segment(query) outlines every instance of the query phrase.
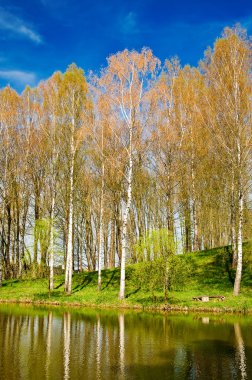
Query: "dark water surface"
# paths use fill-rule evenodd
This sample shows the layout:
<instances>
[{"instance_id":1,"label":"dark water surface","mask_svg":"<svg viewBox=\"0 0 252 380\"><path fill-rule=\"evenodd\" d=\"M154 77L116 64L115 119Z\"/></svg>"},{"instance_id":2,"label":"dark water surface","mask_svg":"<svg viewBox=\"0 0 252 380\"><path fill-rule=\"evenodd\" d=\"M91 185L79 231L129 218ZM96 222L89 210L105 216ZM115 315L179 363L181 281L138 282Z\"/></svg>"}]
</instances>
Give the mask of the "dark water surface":
<instances>
[{"instance_id":1,"label":"dark water surface","mask_svg":"<svg viewBox=\"0 0 252 380\"><path fill-rule=\"evenodd\" d=\"M0 305L0 380L57 379L164 379L252 379L252 317L243 317L157 314L150 314L141 312L118 312L81 309L69 310L56 308L41 308L7 305Z\"/></svg>"}]
</instances>

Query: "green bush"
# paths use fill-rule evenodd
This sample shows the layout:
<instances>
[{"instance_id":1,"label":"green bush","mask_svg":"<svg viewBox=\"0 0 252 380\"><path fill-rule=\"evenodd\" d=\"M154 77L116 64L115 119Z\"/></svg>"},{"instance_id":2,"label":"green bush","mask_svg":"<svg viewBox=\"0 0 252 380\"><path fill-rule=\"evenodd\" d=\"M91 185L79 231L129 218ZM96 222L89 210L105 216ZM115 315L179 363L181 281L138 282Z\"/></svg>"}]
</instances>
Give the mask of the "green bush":
<instances>
[{"instance_id":1,"label":"green bush","mask_svg":"<svg viewBox=\"0 0 252 380\"><path fill-rule=\"evenodd\" d=\"M181 290L186 284L191 272L191 263L187 260L182 260L179 256L171 255L167 257L160 257L157 259L143 262L136 266L135 271L135 280L138 285L143 289L147 291L151 292L153 300L155 297L155 293L163 289L164 295L164 299L167 300L168 296L168 290L172 289L175 290Z\"/></svg>"},{"instance_id":2,"label":"green bush","mask_svg":"<svg viewBox=\"0 0 252 380\"><path fill-rule=\"evenodd\" d=\"M174 254L176 250L176 246L174 240L173 233L166 228L160 228L162 229L152 231L146 235L139 238L138 242L135 244L133 248L135 255L134 261L139 262L147 260L154 260L160 257L169 256L170 254Z\"/></svg>"}]
</instances>

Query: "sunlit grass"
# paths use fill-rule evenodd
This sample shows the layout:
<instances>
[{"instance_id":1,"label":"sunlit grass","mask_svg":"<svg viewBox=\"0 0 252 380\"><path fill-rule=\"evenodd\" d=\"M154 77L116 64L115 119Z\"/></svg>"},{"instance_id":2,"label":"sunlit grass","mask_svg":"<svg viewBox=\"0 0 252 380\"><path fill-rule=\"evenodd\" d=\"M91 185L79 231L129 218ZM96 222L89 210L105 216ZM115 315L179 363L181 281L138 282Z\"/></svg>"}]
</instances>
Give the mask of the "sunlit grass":
<instances>
[{"instance_id":1,"label":"sunlit grass","mask_svg":"<svg viewBox=\"0 0 252 380\"><path fill-rule=\"evenodd\" d=\"M89 272L77 273L73 275L72 296L64 295L64 275L55 276L55 283L54 292L48 293L48 279L12 280L4 281L0 293L0 300L5 301L10 301L44 303L50 302L65 305L69 304L76 305L106 307L136 307L140 308L161 307L169 307L195 309L221 309L226 312L232 310L240 312L252 311L252 257L251 253L252 247L251 243L244 243L244 265L241 294L238 298L232 295L234 276L235 274L230 265L231 259L229 246L211 250L188 254L180 257L181 260L188 259L192 268L183 288L178 291L170 290L168 302L164 302L162 289L156 289L151 293L139 287L135 280L135 267L142 264L128 265L126 275L126 297L124 301L118 300L120 273L119 268L102 271L102 292L97 292L97 272ZM206 303L191 300L193 297L202 295L223 295L227 298L223 301L212 300Z\"/></svg>"}]
</instances>

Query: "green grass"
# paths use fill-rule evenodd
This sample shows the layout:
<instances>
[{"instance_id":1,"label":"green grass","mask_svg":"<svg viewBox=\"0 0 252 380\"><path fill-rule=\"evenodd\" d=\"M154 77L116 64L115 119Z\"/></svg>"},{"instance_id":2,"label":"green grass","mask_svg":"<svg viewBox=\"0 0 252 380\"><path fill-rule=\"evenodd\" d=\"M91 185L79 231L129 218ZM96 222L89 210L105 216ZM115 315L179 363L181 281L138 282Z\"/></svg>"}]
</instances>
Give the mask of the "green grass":
<instances>
[{"instance_id":1,"label":"green grass","mask_svg":"<svg viewBox=\"0 0 252 380\"><path fill-rule=\"evenodd\" d=\"M49 295L47 279L13 280L4 281L0 293L0 300L8 302L51 303L59 304L63 306L72 305L77 305L98 307L131 308L167 308L214 311L252 312L252 243L244 243L244 264L241 293L237 298L232 295L234 277L235 273L230 268L231 256L229 247L216 248L211 250L188 254L181 256L179 260L186 260L190 263L191 271L182 290L170 290L168 303L164 303L162 290L155 290L154 295L139 286L135 280L135 269L142 264L128 265L126 272L126 298L122 301L118 300L120 272L118 268L102 271L102 292L97 292L97 272L86 272L73 275L73 291L71 296L64 295L64 276L55 276L55 290ZM227 298L223 301L210 301L206 303L192 300L192 297L201 295L223 295Z\"/></svg>"}]
</instances>

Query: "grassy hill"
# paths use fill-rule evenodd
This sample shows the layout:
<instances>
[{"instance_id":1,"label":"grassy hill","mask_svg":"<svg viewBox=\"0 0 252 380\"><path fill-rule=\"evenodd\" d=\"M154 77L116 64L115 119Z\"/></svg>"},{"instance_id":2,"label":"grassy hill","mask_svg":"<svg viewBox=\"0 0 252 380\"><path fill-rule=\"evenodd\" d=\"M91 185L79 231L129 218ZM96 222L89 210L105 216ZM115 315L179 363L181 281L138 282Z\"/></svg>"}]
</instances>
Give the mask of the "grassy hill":
<instances>
[{"instance_id":1,"label":"grassy hill","mask_svg":"<svg viewBox=\"0 0 252 380\"><path fill-rule=\"evenodd\" d=\"M163 292L161 288L150 291L140 286L135 274L141 272L141 263L127 266L126 275L126 297L124 301L118 301L120 272L119 268L102 271L102 292L97 292L97 272L86 272L73 275L73 292L71 296L64 295L64 275L55 276L55 289L50 295L47 290L48 284L48 279L14 280L5 281L0 289L0 301L6 301L44 303L107 307L154 308L168 308L181 309L223 311L252 312L252 242L244 243L244 265L241 294L237 297L232 296L233 283L235 274L231 268L231 255L229 247L216 248L211 250L181 255L178 259L190 268L183 285L179 287L174 286L168 293L168 302L164 303ZM210 301L206 303L192 300L192 297L202 295L223 295L227 298L223 301Z\"/></svg>"}]
</instances>

